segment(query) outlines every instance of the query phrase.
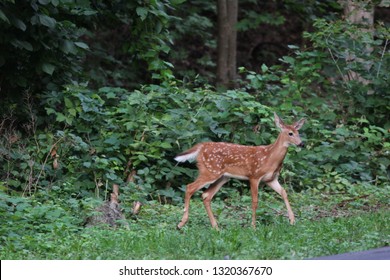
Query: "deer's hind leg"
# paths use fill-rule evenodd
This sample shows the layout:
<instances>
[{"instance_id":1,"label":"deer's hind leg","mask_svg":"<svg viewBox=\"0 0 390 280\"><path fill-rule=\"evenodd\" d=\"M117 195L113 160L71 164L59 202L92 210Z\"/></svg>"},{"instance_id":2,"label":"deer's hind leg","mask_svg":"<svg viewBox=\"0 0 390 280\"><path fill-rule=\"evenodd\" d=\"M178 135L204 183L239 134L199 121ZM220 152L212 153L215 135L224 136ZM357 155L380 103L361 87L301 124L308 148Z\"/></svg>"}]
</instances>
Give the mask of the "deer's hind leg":
<instances>
[{"instance_id":1,"label":"deer's hind leg","mask_svg":"<svg viewBox=\"0 0 390 280\"><path fill-rule=\"evenodd\" d=\"M205 207L211 223L212 227L218 229L218 225L216 220L212 212L211 205L211 201L214 196L222 186L230 180L228 177L223 176L220 178L211 185L208 189L204 191L202 195L203 201Z\"/></svg>"},{"instance_id":2,"label":"deer's hind leg","mask_svg":"<svg viewBox=\"0 0 390 280\"><path fill-rule=\"evenodd\" d=\"M211 184L218 180L220 176L204 176L206 175L201 173L198 177L194 182L187 185L185 196L185 200L184 213L181 221L177 226L178 229L180 229L187 223L189 216L189 212L190 200L193 194L200 189L209 184Z\"/></svg>"}]
</instances>

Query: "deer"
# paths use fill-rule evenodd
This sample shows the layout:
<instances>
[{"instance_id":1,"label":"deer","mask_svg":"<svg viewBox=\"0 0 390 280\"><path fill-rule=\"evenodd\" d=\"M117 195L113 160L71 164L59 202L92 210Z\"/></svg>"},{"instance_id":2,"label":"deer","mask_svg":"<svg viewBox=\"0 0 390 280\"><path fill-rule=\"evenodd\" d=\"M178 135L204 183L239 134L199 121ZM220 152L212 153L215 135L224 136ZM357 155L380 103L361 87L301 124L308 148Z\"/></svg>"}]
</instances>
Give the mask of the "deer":
<instances>
[{"instance_id":1,"label":"deer","mask_svg":"<svg viewBox=\"0 0 390 280\"><path fill-rule=\"evenodd\" d=\"M285 124L281 118L274 112L274 120L276 127L281 130L275 142L269 145L251 146L222 142L202 142L179 154L174 158L178 163L196 160L199 173L197 179L186 186L183 217L177 227L179 229L183 228L189 219L190 200L194 193L199 190L208 185L210 186L202 193L202 199L212 227L218 230L218 225L211 208L211 200L221 187L232 178L249 181L252 203L252 219L251 224L253 228L256 228L256 212L258 205L258 189L260 182L263 182L277 192L283 199L286 207L289 220L291 225L295 224L295 217L290 205L286 191L281 185L278 180L279 175L289 146L294 145L300 147L304 147L304 143L301 139L298 131L300 130L306 119L301 119L293 124L289 125Z\"/></svg>"}]
</instances>

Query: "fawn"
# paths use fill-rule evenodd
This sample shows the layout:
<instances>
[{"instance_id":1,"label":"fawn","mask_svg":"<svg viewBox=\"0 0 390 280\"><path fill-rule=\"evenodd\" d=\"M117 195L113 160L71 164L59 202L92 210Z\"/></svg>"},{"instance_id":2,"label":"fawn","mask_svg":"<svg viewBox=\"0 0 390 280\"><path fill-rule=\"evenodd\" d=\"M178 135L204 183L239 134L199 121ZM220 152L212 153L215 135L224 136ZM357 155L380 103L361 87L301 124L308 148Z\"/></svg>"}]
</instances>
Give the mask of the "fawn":
<instances>
[{"instance_id":1,"label":"fawn","mask_svg":"<svg viewBox=\"0 0 390 280\"><path fill-rule=\"evenodd\" d=\"M252 200L252 226L256 227L256 211L258 204L258 187L260 182L264 182L282 196L287 208L288 216L291 224L295 224L295 217L288 200L287 194L285 190L278 181L278 177L289 146L292 144L298 146L305 147L299 135L298 131L303 125L306 119L302 119L291 125L286 125L278 115L274 112L275 124L281 130L277 139L273 144L262 146L247 146L229 143L217 142L206 142L197 144L188 150L176 156L175 160L179 162L183 162L196 159L199 172L198 178L194 182L187 185L185 196L185 201L184 214L181 221L177 226L179 230L188 222L189 213L190 199L196 191L208 185L211 185L202 194L203 202L213 228L219 228L211 209L211 200L220 188L232 178L243 180L249 180Z\"/></svg>"}]
</instances>

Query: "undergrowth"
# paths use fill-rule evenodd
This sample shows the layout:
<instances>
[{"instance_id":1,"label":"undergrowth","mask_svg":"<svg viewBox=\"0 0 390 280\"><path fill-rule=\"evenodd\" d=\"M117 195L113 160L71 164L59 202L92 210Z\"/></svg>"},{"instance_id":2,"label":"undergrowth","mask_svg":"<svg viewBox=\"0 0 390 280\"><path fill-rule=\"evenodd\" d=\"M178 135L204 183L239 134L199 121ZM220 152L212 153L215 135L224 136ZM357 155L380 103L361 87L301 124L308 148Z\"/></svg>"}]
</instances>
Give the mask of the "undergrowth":
<instances>
[{"instance_id":1,"label":"undergrowth","mask_svg":"<svg viewBox=\"0 0 390 280\"><path fill-rule=\"evenodd\" d=\"M190 219L187 226L179 231L176 226L182 215L182 208L171 204L161 204L154 201L144 204L140 213L136 218L129 215L127 221L129 227L119 226L116 230L105 226L86 228L82 226L70 226L64 223L69 217L66 212L50 213L51 209L47 206L35 205L41 216L27 215L21 223L28 225L24 232L2 228L2 245L0 251L0 259L306 259L318 256L342 253L390 245L390 218L388 188L378 192L363 192L357 186L355 196L348 197L343 194L309 191L302 193L290 192L290 200L297 217L297 223L293 226L289 225L282 200L275 193L264 190L260 195L257 228L253 230L250 225L250 196L247 191L240 195L238 191L228 190L232 196L218 195L212 205L220 226L220 232L212 229L200 198L196 197L191 201ZM9 223L9 227L15 226L18 218L14 218L14 224Z\"/></svg>"}]
</instances>

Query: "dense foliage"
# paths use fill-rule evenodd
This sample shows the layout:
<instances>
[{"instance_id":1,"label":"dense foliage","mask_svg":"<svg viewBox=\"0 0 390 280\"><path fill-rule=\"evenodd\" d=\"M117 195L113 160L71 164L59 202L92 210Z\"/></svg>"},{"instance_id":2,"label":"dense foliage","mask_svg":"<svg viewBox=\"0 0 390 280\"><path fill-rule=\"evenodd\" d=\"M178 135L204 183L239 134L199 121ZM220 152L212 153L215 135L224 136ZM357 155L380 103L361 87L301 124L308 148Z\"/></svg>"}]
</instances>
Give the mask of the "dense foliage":
<instances>
[{"instance_id":1,"label":"dense foliage","mask_svg":"<svg viewBox=\"0 0 390 280\"><path fill-rule=\"evenodd\" d=\"M274 63L263 63L255 67L241 67L236 89L218 91L212 86L215 44L212 34L203 32L212 28L216 8L207 1L194 1L193 10L180 9L181 1L51 1L47 0L29 1L8 0L0 3L0 66L1 72L0 85L2 97L0 108L0 217L4 222L0 229L1 239L17 249L23 248L21 239L36 234L56 233L62 230L77 231L99 202L106 199L114 183L120 185L122 206L128 211L134 201L151 204L181 205L185 185L197 175L192 164L176 164L173 159L176 154L200 141L225 141L250 145L269 144L277 137L278 132L273 122L273 112L278 112L288 123L304 116L308 120L301 131L307 145L306 149L290 148L281 177L284 186L292 193L341 194L354 201L358 197L357 208L366 204L365 198L379 192L378 209L389 204L390 146L389 135L390 33L388 25L378 22L374 32L360 32L361 27L335 18L336 5L320 5L315 15L321 15L325 9L331 10L327 19L313 17L311 30L304 32L301 45L288 45L287 52ZM238 27L243 31L251 30L247 20L257 19L258 24L282 25L287 14L277 17L245 10ZM235 180L233 188L227 187L220 192L222 197L242 195L247 187ZM319 6L313 4L306 8L283 1L285 7L304 13ZM202 42L202 55L186 61L196 51L196 42ZM267 209L259 207L265 217ZM175 60L180 69L174 71Z\"/></svg>"},{"instance_id":2,"label":"dense foliage","mask_svg":"<svg viewBox=\"0 0 390 280\"><path fill-rule=\"evenodd\" d=\"M172 16L168 15L167 10L172 10L175 5L182 1L131 1L117 0L113 1L39 0L7 0L0 3L0 31L2 35L0 39L0 56L1 78L0 83L3 99L0 109L3 111L10 106L23 108L24 99L28 96L38 97L42 92L49 91L59 92L64 84L88 81L92 85L104 85L108 84L136 88L136 83L149 81L153 78L162 79L173 76L169 68L173 66L159 57L169 52L170 35L167 26ZM25 121L23 113L16 110L17 117Z\"/></svg>"}]
</instances>

